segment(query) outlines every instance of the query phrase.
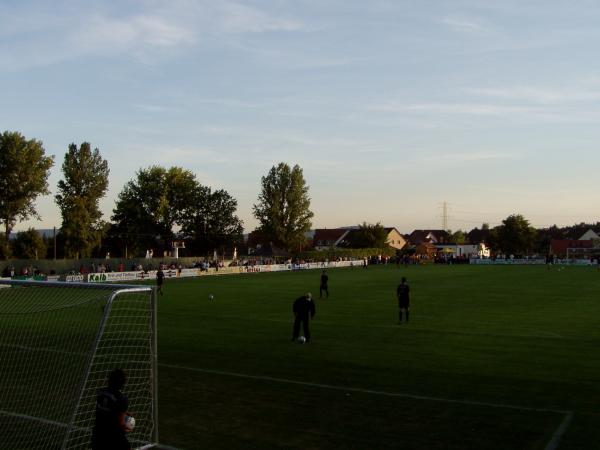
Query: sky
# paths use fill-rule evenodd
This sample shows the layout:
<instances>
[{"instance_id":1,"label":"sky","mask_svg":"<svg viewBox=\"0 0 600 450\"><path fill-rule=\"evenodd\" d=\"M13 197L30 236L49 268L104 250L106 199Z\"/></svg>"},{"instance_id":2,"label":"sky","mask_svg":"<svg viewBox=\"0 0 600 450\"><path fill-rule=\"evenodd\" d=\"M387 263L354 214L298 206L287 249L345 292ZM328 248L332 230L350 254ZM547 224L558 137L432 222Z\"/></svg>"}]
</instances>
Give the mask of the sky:
<instances>
[{"instance_id":1,"label":"sky","mask_svg":"<svg viewBox=\"0 0 600 450\"><path fill-rule=\"evenodd\" d=\"M599 221L600 113L600 1L368 0L285 0L239 1L172 0L64 1L0 0L0 131L16 131L42 141L47 153L57 158L48 181L52 195L37 198L36 206L43 219L19 223L15 229L60 227L62 217L54 201L64 156L70 143L90 142L110 164L109 192L101 202L104 219L109 221L119 192L138 170L155 165L191 169L201 184L226 191L238 201L238 212L247 233L258 225L251 212L260 192L260 179L278 162L300 165L309 188L314 229L380 222L406 233L418 228L442 228L443 202L448 203L447 227L466 231L485 223L495 226L510 214L522 214L536 227Z\"/></svg>"}]
</instances>

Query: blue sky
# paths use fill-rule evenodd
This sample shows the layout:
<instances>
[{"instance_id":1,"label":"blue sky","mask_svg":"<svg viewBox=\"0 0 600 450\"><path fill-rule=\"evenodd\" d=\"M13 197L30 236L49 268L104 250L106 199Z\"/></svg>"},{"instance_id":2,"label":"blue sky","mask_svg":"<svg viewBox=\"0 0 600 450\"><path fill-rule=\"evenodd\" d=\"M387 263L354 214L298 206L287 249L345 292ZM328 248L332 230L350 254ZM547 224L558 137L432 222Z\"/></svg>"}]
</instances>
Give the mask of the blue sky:
<instances>
[{"instance_id":1,"label":"blue sky","mask_svg":"<svg viewBox=\"0 0 600 450\"><path fill-rule=\"evenodd\" d=\"M248 232L257 225L251 211L259 193L261 176L280 161L302 166L310 191L315 228L380 222L408 233L415 228L441 228L442 201L449 202L449 228L468 230L485 222L495 225L512 213L522 213L535 227L599 220L600 106L600 3L593 1L367 1L351 0L189 1L185 0L95 1L56 1L2 0L0 15L0 128L42 140L47 152L57 157L49 182L54 195L61 173L62 160L70 142L90 141L110 163L110 192L100 205L108 221L117 195L138 169L152 165L181 166L194 172L202 184L227 190L238 202L238 212ZM60 226L60 214L50 195L36 202L44 220L19 224L18 229Z\"/></svg>"}]
</instances>

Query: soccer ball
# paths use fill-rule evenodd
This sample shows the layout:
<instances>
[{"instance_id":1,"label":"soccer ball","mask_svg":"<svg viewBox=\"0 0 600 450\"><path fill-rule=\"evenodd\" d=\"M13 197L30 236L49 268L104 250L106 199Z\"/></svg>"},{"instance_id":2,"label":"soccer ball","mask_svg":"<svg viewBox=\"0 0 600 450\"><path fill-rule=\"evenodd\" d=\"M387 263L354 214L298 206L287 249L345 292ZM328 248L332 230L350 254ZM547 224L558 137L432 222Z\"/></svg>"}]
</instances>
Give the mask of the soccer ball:
<instances>
[{"instance_id":1,"label":"soccer ball","mask_svg":"<svg viewBox=\"0 0 600 450\"><path fill-rule=\"evenodd\" d=\"M304 336L300 336L297 338L297 342L301 344L304 344L306 342L306 338Z\"/></svg>"},{"instance_id":2,"label":"soccer ball","mask_svg":"<svg viewBox=\"0 0 600 450\"><path fill-rule=\"evenodd\" d=\"M214 296L213 294L209 294L208 298L210 301L214 300Z\"/></svg>"},{"instance_id":3,"label":"soccer ball","mask_svg":"<svg viewBox=\"0 0 600 450\"><path fill-rule=\"evenodd\" d=\"M125 428L127 432L131 432L134 429L135 425L135 418L132 416L127 415L125 418Z\"/></svg>"}]
</instances>

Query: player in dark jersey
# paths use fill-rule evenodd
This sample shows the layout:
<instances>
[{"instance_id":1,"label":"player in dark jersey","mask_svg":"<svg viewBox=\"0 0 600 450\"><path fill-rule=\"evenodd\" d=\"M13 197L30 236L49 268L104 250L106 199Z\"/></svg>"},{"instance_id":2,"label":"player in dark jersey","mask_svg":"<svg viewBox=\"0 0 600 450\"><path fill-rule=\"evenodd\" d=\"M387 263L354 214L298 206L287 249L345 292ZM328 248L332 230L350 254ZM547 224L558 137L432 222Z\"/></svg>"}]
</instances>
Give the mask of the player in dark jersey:
<instances>
[{"instance_id":1,"label":"player in dark jersey","mask_svg":"<svg viewBox=\"0 0 600 450\"><path fill-rule=\"evenodd\" d=\"M157 292L163 295L162 287L164 282L165 275L161 267L160 266L157 272L156 277Z\"/></svg>"},{"instance_id":2,"label":"player in dark jersey","mask_svg":"<svg viewBox=\"0 0 600 450\"><path fill-rule=\"evenodd\" d=\"M127 414L128 404L128 398L121 391L126 381L126 373L121 369L115 369L110 373L108 381L108 386L99 390L97 396L95 424L92 431L92 450L131 450L131 445L126 437L125 418Z\"/></svg>"},{"instance_id":3,"label":"player in dark jersey","mask_svg":"<svg viewBox=\"0 0 600 450\"><path fill-rule=\"evenodd\" d=\"M309 315L310 319L314 318L316 311L315 305L312 299L311 293L307 293L307 294L296 299L293 305L293 311L295 319L294 321L292 341L296 341L299 336L300 326L302 324L306 342L310 342Z\"/></svg>"},{"instance_id":4,"label":"player in dark jersey","mask_svg":"<svg viewBox=\"0 0 600 450\"><path fill-rule=\"evenodd\" d=\"M319 290L320 294L319 298L322 298L323 294L325 291L327 299L329 297L328 284L328 280L329 278L325 270L323 270L320 279L320 288Z\"/></svg>"},{"instance_id":5,"label":"player in dark jersey","mask_svg":"<svg viewBox=\"0 0 600 450\"><path fill-rule=\"evenodd\" d=\"M403 323L402 322L402 313L404 310L406 317L406 322L410 321L409 320L409 312L410 294L410 290L409 286L406 282L406 278L402 277L400 285L398 285L397 290L397 294L399 310L399 324Z\"/></svg>"}]
</instances>

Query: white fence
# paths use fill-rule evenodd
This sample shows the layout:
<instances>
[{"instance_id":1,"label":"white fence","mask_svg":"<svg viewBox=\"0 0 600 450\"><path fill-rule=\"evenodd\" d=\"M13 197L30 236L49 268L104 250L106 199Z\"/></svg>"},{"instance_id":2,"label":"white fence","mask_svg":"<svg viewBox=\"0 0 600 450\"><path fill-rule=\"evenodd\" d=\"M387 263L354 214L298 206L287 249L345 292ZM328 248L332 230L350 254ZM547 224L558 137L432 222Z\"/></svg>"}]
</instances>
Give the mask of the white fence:
<instances>
[{"instance_id":1,"label":"white fence","mask_svg":"<svg viewBox=\"0 0 600 450\"><path fill-rule=\"evenodd\" d=\"M470 264L481 265L542 265L546 264L546 258L524 259L489 259L471 258L469 261ZM594 261L587 259L558 259L553 262L554 265L569 265L586 266L593 265Z\"/></svg>"},{"instance_id":2,"label":"white fence","mask_svg":"<svg viewBox=\"0 0 600 450\"><path fill-rule=\"evenodd\" d=\"M541 258L531 259L489 259L471 258L469 261L470 264L483 265L536 265L545 264L546 260Z\"/></svg>"},{"instance_id":3,"label":"white fence","mask_svg":"<svg viewBox=\"0 0 600 450\"><path fill-rule=\"evenodd\" d=\"M208 271L204 271L199 268L187 269L170 269L164 270L165 278L177 278L211 276L226 275L246 273L269 272L274 272L315 269L324 269L357 266L362 265L362 260L354 260L352 261L337 261L321 263L287 264L254 265L219 268L209 268ZM99 273L90 273L86 275L77 275L67 276L65 281L69 282L82 281L86 281L92 283L101 283L121 281L128 281L148 279L156 279L157 270L152 270L148 271L111 272Z\"/></svg>"}]
</instances>

